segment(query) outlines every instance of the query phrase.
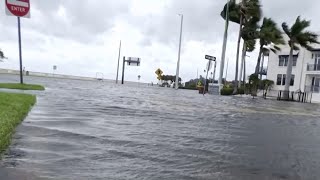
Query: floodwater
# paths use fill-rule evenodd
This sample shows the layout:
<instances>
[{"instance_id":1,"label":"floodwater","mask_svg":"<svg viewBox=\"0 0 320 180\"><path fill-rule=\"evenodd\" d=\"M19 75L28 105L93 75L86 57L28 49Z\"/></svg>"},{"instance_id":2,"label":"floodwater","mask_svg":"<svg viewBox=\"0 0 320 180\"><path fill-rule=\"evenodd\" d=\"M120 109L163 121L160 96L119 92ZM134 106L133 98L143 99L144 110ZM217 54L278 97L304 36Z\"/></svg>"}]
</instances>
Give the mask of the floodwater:
<instances>
[{"instance_id":1,"label":"floodwater","mask_svg":"<svg viewBox=\"0 0 320 180\"><path fill-rule=\"evenodd\" d=\"M126 85L117 85L111 82L85 81L26 77L26 82L44 84L47 89L43 92L30 92L37 94L37 103L23 123L18 128L11 145L2 162L5 167L17 169L44 178L61 180L112 179L136 179L157 180L170 179L174 180L191 179L209 180L214 179L233 179L237 180L260 179L318 179L320 175L320 107L316 104L304 104L238 97L201 96L196 91L178 90L148 86L144 84L133 83ZM8 76L0 75L0 81L17 81L18 76Z\"/></svg>"}]
</instances>

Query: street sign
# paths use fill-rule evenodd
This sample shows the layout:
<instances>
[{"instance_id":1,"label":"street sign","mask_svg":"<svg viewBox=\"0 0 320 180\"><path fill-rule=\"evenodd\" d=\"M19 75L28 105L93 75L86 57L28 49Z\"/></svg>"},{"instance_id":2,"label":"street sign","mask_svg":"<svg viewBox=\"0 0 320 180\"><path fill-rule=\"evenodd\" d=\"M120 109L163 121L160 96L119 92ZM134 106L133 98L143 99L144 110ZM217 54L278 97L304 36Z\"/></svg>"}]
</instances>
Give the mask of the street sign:
<instances>
[{"instance_id":1,"label":"street sign","mask_svg":"<svg viewBox=\"0 0 320 180\"><path fill-rule=\"evenodd\" d=\"M159 67L155 72L156 75L160 75L164 73L162 71Z\"/></svg>"},{"instance_id":2,"label":"street sign","mask_svg":"<svg viewBox=\"0 0 320 180\"><path fill-rule=\"evenodd\" d=\"M140 66L141 60L140 58L136 57L128 57L127 60L125 56L124 55L123 60L122 73L122 77L121 84L124 84L124 76L125 64L127 61L127 65L130 66Z\"/></svg>"},{"instance_id":3,"label":"street sign","mask_svg":"<svg viewBox=\"0 0 320 180\"><path fill-rule=\"evenodd\" d=\"M6 6L6 13L7 15L12 16L23 17L30 18L30 0L5 0Z\"/></svg>"},{"instance_id":4,"label":"street sign","mask_svg":"<svg viewBox=\"0 0 320 180\"><path fill-rule=\"evenodd\" d=\"M161 75L162 77L163 72L159 67L155 72L155 73L158 77L156 78L159 80L161 80Z\"/></svg>"},{"instance_id":5,"label":"street sign","mask_svg":"<svg viewBox=\"0 0 320 180\"><path fill-rule=\"evenodd\" d=\"M126 59L127 65L132 66L140 66L141 60L140 58L136 57L129 57L127 61Z\"/></svg>"},{"instance_id":6,"label":"street sign","mask_svg":"<svg viewBox=\"0 0 320 180\"><path fill-rule=\"evenodd\" d=\"M216 57L208 55L205 55L205 59L212 61L216 61Z\"/></svg>"}]
</instances>

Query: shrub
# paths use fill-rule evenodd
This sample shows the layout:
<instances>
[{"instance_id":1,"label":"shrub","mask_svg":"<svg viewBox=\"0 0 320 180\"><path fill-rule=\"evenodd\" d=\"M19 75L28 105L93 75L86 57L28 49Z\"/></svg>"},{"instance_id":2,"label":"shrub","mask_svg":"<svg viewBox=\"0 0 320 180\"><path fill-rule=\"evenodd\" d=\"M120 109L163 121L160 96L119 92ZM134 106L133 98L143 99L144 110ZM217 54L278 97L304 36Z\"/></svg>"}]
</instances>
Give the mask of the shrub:
<instances>
[{"instance_id":1,"label":"shrub","mask_svg":"<svg viewBox=\"0 0 320 180\"><path fill-rule=\"evenodd\" d=\"M241 94L241 95L245 94L245 88L241 87L240 89L239 87L237 94Z\"/></svg>"},{"instance_id":2,"label":"shrub","mask_svg":"<svg viewBox=\"0 0 320 180\"><path fill-rule=\"evenodd\" d=\"M221 89L221 95L228 96L233 94L233 88L231 88L225 87Z\"/></svg>"}]
</instances>

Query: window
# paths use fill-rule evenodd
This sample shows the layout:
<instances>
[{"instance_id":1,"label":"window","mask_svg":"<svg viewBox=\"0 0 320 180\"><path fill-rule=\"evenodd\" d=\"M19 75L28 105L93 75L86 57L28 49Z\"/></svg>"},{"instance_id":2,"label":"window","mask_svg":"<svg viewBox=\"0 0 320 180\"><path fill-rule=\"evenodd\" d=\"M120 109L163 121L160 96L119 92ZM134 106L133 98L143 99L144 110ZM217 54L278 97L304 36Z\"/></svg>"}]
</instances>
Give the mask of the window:
<instances>
[{"instance_id":1,"label":"window","mask_svg":"<svg viewBox=\"0 0 320 180\"><path fill-rule=\"evenodd\" d=\"M276 80L277 84L277 85L281 85L282 78L282 74L278 74L277 77L277 82Z\"/></svg>"},{"instance_id":2,"label":"window","mask_svg":"<svg viewBox=\"0 0 320 180\"><path fill-rule=\"evenodd\" d=\"M286 56L281 56L283 55L279 56L279 66L285 66L286 57L285 59Z\"/></svg>"},{"instance_id":3,"label":"window","mask_svg":"<svg viewBox=\"0 0 320 180\"><path fill-rule=\"evenodd\" d=\"M279 74L278 73L277 78L276 84L280 86L282 85L283 87L285 85L286 79L286 74ZM295 75L291 75L290 87L291 86L295 85L294 84Z\"/></svg>"},{"instance_id":4,"label":"window","mask_svg":"<svg viewBox=\"0 0 320 180\"><path fill-rule=\"evenodd\" d=\"M286 80L286 76L287 75L283 74L282 83L282 85L285 85Z\"/></svg>"},{"instance_id":5,"label":"window","mask_svg":"<svg viewBox=\"0 0 320 180\"><path fill-rule=\"evenodd\" d=\"M295 75L291 75L290 87L291 86L295 85L294 84Z\"/></svg>"},{"instance_id":6,"label":"window","mask_svg":"<svg viewBox=\"0 0 320 180\"><path fill-rule=\"evenodd\" d=\"M293 66L296 66L297 62L298 56L293 56Z\"/></svg>"},{"instance_id":7,"label":"window","mask_svg":"<svg viewBox=\"0 0 320 180\"><path fill-rule=\"evenodd\" d=\"M289 55L280 55L279 58L279 66L287 66L288 64L289 59ZM298 55L294 55L293 58L293 66L296 66L298 57Z\"/></svg>"}]
</instances>

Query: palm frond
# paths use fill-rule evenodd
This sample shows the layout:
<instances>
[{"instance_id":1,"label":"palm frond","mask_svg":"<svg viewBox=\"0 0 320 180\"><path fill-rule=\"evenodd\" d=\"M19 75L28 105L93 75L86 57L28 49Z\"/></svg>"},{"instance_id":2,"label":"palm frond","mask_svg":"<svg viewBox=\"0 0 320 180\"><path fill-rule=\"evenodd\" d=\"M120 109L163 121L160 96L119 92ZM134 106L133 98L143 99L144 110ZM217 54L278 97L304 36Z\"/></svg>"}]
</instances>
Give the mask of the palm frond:
<instances>
[{"instance_id":1,"label":"palm frond","mask_svg":"<svg viewBox=\"0 0 320 180\"><path fill-rule=\"evenodd\" d=\"M235 23L240 24L240 7L237 3L236 5L236 0L231 0L228 2L229 4L229 19L230 21ZM223 19L226 19L227 5L228 4L226 3L221 13L222 14L220 14Z\"/></svg>"},{"instance_id":2,"label":"palm frond","mask_svg":"<svg viewBox=\"0 0 320 180\"><path fill-rule=\"evenodd\" d=\"M291 28L291 35L294 36L295 36L303 32L306 28L310 26L310 21L305 20L304 18L302 21L299 15L296 20L296 21Z\"/></svg>"},{"instance_id":3,"label":"palm frond","mask_svg":"<svg viewBox=\"0 0 320 180\"><path fill-rule=\"evenodd\" d=\"M255 49L256 41L254 38L253 40L249 40L245 41L247 49L245 50L248 52L253 52Z\"/></svg>"},{"instance_id":4,"label":"palm frond","mask_svg":"<svg viewBox=\"0 0 320 180\"><path fill-rule=\"evenodd\" d=\"M261 7L259 0L244 0L246 1L242 1L241 5L240 3L241 11L243 13L244 17L247 21L250 21L259 22L262 16L262 12Z\"/></svg>"},{"instance_id":5,"label":"palm frond","mask_svg":"<svg viewBox=\"0 0 320 180\"><path fill-rule=\"evenodd\" d=\"M4 54L2 50L0 50L0 62L1 60L1 59L5 59L5 58Z\"/></svg>"},{"instance_id":6,"label":"palm frond","mask_svg":"<svg viewBox=\"0 0 320 180\"><path fill-rule=\"evenodd\" d=\"M291 35L291 31L289 29L289 25L288 27L287 23L283 22L285 23L282 23L282 28L284 31L289 37L290 39Z\"/></svg>"},{"instance_id":7,"label":"palm frond","mask_svg":"<svg viewBox=\"0 0 320 180\"><path fill-rule=\"evenodd\" d=\"M318 40L319 35L315 33L308 31L307 30L304 34L308 37L309 44L310 43L320 44L320 42Z\"/></svg>"}]
</instances>

